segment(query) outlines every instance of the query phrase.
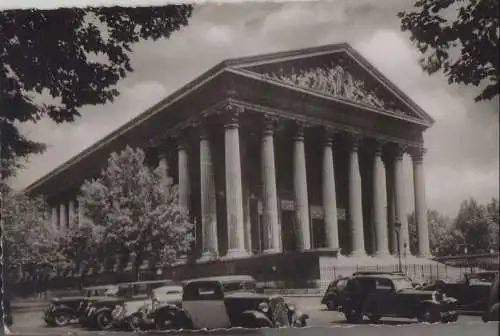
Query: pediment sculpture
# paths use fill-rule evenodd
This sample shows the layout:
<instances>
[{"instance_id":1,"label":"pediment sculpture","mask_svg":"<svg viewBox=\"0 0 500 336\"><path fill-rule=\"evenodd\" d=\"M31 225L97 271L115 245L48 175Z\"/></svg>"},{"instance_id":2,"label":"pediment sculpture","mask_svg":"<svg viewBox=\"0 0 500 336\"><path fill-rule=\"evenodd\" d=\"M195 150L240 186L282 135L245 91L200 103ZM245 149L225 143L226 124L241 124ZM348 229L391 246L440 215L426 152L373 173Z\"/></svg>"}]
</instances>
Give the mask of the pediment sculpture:
<instances>
[{"instance_id":1,"label":"pediment sculpture","mask_svg":"<svg viewBox=\"0 0 500 336\"><path fill-rule=\"evenodd\" d=\"M262 73L267 78L279 81L302 88L314 91L334 97L350 100L356 103L400 114L409 114L396 108L394 101L387 101L378 96L375 91L367 88L365 81L359 78L355 78L345 67L338 63L333 62L325 65L306 68L298 68L292 67L287 69L281 68L275 72Z\"/></svg>"}]
</instances>

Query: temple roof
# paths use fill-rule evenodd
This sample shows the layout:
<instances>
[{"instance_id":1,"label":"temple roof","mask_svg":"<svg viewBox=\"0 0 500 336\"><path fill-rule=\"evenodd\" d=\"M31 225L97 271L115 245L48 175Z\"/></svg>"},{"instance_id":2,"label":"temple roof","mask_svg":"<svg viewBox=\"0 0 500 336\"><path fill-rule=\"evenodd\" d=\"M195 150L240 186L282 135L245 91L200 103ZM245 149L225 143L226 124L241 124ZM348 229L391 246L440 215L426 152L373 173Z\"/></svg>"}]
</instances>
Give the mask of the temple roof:
<instances>
[{"instance_id":1,"label":"temple roof","mask_svg":"<svg viewBox=\"0 0 500 336\"><path fill-rule=\"evenodd\" d=\"M35 193L54 177L101 150L112 147L112 143L116 142L169 107L200 88L209 84L223 73L231 73L253 78L307 93L343 103L357 105L372 111L419 124L425 128L429 127L435 122L432 118L347 43L343 43L260 55L224 60L178 90L78 154L30 185L24 190L28 193Z\"/></svg>"}]
</instances>

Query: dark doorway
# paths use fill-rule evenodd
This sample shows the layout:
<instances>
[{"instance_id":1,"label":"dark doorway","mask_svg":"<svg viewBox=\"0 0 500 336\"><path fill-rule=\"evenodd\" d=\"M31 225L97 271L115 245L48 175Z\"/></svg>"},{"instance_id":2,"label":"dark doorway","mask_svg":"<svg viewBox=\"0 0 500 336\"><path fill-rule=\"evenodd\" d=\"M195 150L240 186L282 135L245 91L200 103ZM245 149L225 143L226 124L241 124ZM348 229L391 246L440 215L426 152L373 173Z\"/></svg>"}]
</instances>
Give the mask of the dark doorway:
<instances>
[{"instance_id":1,"label":"dark doorway","mask_svg":"<svg viewBox=\"0 0 500 336\"><path fill-rule=\"evenodd\" d=\"M296 250L295 225L294 226L295 220L295 211L283 210L281 218L282 236L283 241L282 243L283 247L283 251L292 251Z\"/></svg>"}]
</instances>

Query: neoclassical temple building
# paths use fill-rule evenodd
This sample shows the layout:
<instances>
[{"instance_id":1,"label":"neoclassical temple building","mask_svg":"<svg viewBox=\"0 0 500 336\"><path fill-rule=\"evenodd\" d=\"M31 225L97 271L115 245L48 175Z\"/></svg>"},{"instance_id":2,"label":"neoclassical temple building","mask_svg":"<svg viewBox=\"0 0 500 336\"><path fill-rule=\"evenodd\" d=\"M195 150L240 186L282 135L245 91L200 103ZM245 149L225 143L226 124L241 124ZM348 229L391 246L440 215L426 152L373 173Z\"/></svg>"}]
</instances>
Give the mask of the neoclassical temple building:
<instances>
[{"instance_id":1,"label":"neoclassical temple building","mask_svg":"<svg viewBox=\"0 0 500 336\"><path fill-rule=\"evenodd\" d=\"M327 259L331 265L342 255L365 261L367 256L383 259L397 254L397 242L404 253L410 256L408 220L403 197L405 192L403 154L411 154L413 168L415 209L418 240L418 257L430 258L423 161L424 150L423 133L435 121L348 44L337 44L223 61L177 91L28 187L28 193L45 195L52 206L53 223L63 230L78 217L77 193L84 179L97 175L112 152L122 150L126 145L144 148L149 165L161 168L165 183L172 182L179 185L180 202L196 223L196 241L192 259L197 261L180 271L185 277L197 274L242 273L263 274L271 270L282 274L302 271L317 278L320 266Z\"/></svg>"}]
</instances>

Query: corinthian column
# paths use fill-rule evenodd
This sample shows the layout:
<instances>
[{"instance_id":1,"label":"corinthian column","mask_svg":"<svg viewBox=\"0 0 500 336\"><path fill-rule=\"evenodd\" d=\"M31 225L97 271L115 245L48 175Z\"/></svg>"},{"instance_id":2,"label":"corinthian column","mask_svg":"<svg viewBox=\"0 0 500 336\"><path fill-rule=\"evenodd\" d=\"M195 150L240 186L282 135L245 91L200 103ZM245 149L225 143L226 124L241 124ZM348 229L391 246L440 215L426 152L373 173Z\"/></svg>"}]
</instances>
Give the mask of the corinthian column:
<instances>
[{"instance_id":1,"label":"corinthian column","mask_svg":"<svg viewBox=\"0 0 500 336\"><path fill-rule=\"evenodd\" d=\"M417 228L418 240L418 255L421 257L427 258L431 257L428 222L427 215L427 209L425 193L425 183L423 161L423 157L425 153L425 149L420 147L412 150L413 175L414 181L415 216Z\"/></svg>"},{"instance_id":2,"label":"corinthian column","mask_svg":"<svg viewBox=\"0 0 500 336\"><path fill-rule=\"evenodd\" d=\"M60 212L59 219L60 229L64 230L67 229L68 220L67 215L67 210L66 203L61 203L60 206L59 210Z\"/></svg>"},{"instance_id":3,"label":"corinthian column","mask_svg":"<svg viewBox=\"0 0 500 336\"><path fill-rule=\"evenodd\" d=\"M215 183L210 141L208 132L206 125L202 124L200 128L200 178L201 199L202 231L202 255L201 259L209 260L218 257L217 225L216 208L216 202Z\"/></svg>"},{"instance_id":4,"label":"corinthian column","mask_svg":"<svg viewBox=\"0 0 500 336\"><path fill-rule=\"evenodd\" d=\"M262 163L263 198L263 219L264 253L274 253L279 252L279 235L278 212L278 207L275 164L274 144L273 129L273 120L266 118L264 128L261 147Z\"/></svg>"},{"instance_id":5,"label":"corinthian column","mask_svg":"<svg viewBox=\"0 0 500 336\"><path fill-rule=\"evenodd\" d=\"M294 140L294 183L295 205L296 232L297 246L297 250L305 250L310 249L311 244L310 239L310 232L309 209L307 183L306 166L304 142L304 132L303 125L299 125Z\"/></svg>"},{"instance_id":6,"label":"corinthian column","mask_svg":"<svg viewBox=\"0 0 500 336\"><path fill-rule=\"evenodd\" d=\"M331 249L338 249L339 247L338 227L335 180L333 153L333 146L331 134L328 132L324 141L323 154L323 173L322 177L323 185L322 191L323 197L324 219L327 245L327 247Z\"/></svg>"},{"instance_id":7,"label":"corinthian column","mask_svg":"<svg viewBox=\"0 0 500 336\"><path fill-rule=\"evenodd\" d=\"M58 228L59 224L58 212L58 208L55 206L53 206L52 209L52 224L54 228Z\"/></svg>"},{"instance_id":8,"label":"corinthian column","mask_svg":"<svg viewBox=\"0 0 500 336\"><path fill-rule=\"evenodd\" d=\"M248 256L248 252L245 250L244 227L242 181L239 134L239 130L238 115L235 107L229 106L228 109L227 119L225 122L225 157L226 197L226 205L228 232L228 250L226 256L228 258L234 258Z\"/></svg>"},{"instance_id":9,"label":"corinthian column","mask_svg":"<svg viewBox=\"0 0 500 336\"><path fill-rule=\"evenodd\" d=\"M407 211L404 197L405 187L404 181L403 160L403 156L406 151L406 147L398 144L396 148L396 155L394 163L394 179L395 203L396 221L401 224L400 235L400 249L401 253L405 253L406 255L410 255L409 242L409 231L408 224ZM404 249L406 244L406 250Z\"/></svg>"},{"instance_id":10,"label":"corinthian column","mask_svg":"<svg viewBox=\"0 0 500 336\"><path fill-rule=\"evenodd\" d=\"M361 140L356 134L351 139L351 145L349 157L349 215L351 231L352 247L351 256L362 256L366 255L364 243L363 217L362 206L362 188L358 154L359 144Z\"/></svg>"},{"instance_id":11,"label":"corinthian column","mask_svg":"<svg viewBox=\"0 0 500 336\"><path fill-rule=\"evenodd\" d=\"M382 148L385 142L377 141L374 155L373 178L373 217L375 229L376 246L375 255L379 257L386 257L390 255L389 250L388 230L387 219L387 198L386 177L386 173L382 158Z\"/></svg>"},{"instance_id":12,"label":"corinthian column","mask_svg":"<svg viewBox=\"0 0 500 336\"><path fill-rule=\"evenodd\" d=\"M158 154L159 161L158 162L158 169L160 174L161 182L162 186L166 193L167 191L168 193L168 187L172 184L172 180L169 175L169 166L168 161L167 154L164 149L160 149L159 153Z\"/></svg>"},{"instance_id":13,"label":"corinthian column","mask_svg":"<svg viewBox=\"0 0 500 336\"><path fill-rule=\"evenodd\" d=\"M179 205L189 216L190 212L190 185L189 164L189 160L187 148L186 139L180 139L178 146L178 166L179 188Z\"/></svg>"}]
</instances>

